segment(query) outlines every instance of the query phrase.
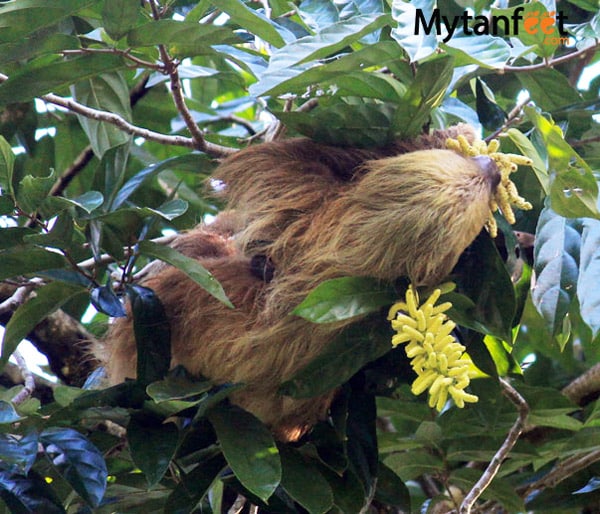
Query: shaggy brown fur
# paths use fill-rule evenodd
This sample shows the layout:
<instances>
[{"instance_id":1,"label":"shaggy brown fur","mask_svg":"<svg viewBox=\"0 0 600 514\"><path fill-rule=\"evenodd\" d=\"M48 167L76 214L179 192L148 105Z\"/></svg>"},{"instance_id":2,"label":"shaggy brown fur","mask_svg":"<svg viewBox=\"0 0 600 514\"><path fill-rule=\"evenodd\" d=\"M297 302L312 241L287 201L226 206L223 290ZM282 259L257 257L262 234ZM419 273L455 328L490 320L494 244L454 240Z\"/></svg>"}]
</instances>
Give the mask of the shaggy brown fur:
<instances>
[{"instance_id":1,"label":"shaggy brown fur","mask_svg":"<svg viewBox=\"0 0 600 514\"><path fill-rule=\"evenodd\" d=\"M479 233L488 217L490 196L497 182L497 171L488 162L466 158L443 148L445 139L463 132L472 140L472 132L466 125L409 142L400 142L385 149L365 150L334 148L298 138L249 148L224 161L214 176L225 183L224 195L233 210L221 214L214 225L203 225L179 237L173 247L199 260L221 283L236 309L229 309L202 290L178 270L164 265L143 283L156 292L167 310L172 332L172 365L183 364L190 372L208 377L217 383L242 382L247 386L231 399L263 420L281 440L295 440L326 414L335 392L318 398L298 400L276 394L279 385L311 361L351 321L332 324L313 324L288 313L321 281L342 276L368 276L389 280L407 275L414 284L436 284L449 274L461 253ZM135 374L135 343L130 320L117 320L107 336L106 347L97 349L113 384ZM250 258L256 253L267 256L275 266L274 280L266 282L251 271Z\"/></svg>"}]
</instances>

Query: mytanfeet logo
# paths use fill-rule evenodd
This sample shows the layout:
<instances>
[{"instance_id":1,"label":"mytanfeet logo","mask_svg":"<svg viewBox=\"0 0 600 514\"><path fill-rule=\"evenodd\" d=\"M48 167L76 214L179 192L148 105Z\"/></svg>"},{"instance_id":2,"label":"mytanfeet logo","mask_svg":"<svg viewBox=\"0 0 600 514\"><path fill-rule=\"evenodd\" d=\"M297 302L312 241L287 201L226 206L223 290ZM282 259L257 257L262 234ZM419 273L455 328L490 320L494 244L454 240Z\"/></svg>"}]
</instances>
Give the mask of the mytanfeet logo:
<instances>
[{"instance_id":1,"label":"mytanfeet logo","mask_svg":"<svg viewBox=\"0 0 600 514\"><path fill-rule=\"evenodd\" d=\"M565 44L569 42L569 38L564 29L564 24L568 17L559 11L542 12L538 10L528 12L524 14L525 8L521 6L515 8L511 15L473 15L466 11L460 16L449 17L441 14L439 9L435 8L428 20L423 10L417 7L415 21L415 35L419 35L422 31L429 36L434 29L437 36L441 36L445 30L446 34L441 41L448 42L455 34L458 28L462 28L462 32L466 35L518 36L521 30L531 35L541 34L547 36L542 40L546 44Z\"/></svg>"}]
</instances>

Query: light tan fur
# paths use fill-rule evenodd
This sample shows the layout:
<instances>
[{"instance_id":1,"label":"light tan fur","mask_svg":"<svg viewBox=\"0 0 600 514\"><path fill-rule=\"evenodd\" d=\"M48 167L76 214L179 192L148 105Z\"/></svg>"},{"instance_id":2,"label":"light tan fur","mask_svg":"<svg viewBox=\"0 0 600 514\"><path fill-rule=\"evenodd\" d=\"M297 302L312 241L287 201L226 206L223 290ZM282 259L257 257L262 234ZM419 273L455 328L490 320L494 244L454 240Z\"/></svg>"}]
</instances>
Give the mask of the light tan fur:
<instances>
[{"instance_id":1,"label":"light tan fur","mask_svg":"<svg viewBox=\"0 0 600 514\"><path fill-rule=\"evenodd\" d=\"M292 140L256 146L240 152L222 164L215 176L225 184L224 196L233 210L221 214L214 226L201 226L179 237L174 245L180 251L197 259L218 278L237 309L228 309L174 268L164 266L143 284L156 292L165 306L172 330L172 365L183 364L191 373L200 374L218 383L243 382L247 386L231 399L263 420L281 440L295 440L326 414L335 392L303 401L277 395L278 386L319 355L350 321L324 325L314 324L289 314L315 286L325 280L343 276L369 276L389 281L405 275L415 284L436 284L449 274L460 255L481 230L487 218L489 201L494 184L475 161L441 148L446 137L461 132L473 138L469 127L461 127L378 150L339 149L304 140ZM110 330L104 346L97 349L113 384L135 374L135 343L130 320L118 320ZM256 253L270 257L275 267L274 279L267 283L251 272L250 257Z\"/></svg>"}]
</instances>

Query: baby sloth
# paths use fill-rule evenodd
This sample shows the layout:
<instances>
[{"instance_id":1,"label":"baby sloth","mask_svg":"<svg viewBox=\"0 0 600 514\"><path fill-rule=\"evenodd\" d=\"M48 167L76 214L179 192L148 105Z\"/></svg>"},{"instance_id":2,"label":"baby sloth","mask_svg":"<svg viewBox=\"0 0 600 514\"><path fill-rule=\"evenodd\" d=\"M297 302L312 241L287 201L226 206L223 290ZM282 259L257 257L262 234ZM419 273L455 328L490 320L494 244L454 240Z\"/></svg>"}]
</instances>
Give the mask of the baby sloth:
<instances>
[{"instance_id":1,"label":"baby sloth","mask_svg":"<svg viewBox=\"0 0 600 514\"><path fill-rule=\"evenodd\" d=\"M278 387L317 356L351 321L317 325L289 313L322 281L342 276L368 276L390 281L406 275L416 285L436 285L449 274L463 251L482 229L488 217L490 198L501 177L493 162L487 157L467 158L444 148L446 138L462 134L473 140L471 127L460 125L449 130L373 150L336 148L300 138L248 147L223 162L214 176L225 184L223 195L230 210L223 212L212 225L202 225L178 237L173 246L181 252L196 259L219 280L236 309L230 309L210 295L175 268L163 265L142 284L154 290L164 305L172 328L172 366L180 364L193 374L203 375L216 383L243 383L246 387L232 395L232 401L251 412L269 426L281 441L296 440L326 414L336 391L315 398L299 399L278 395ZM131 318L116 320L97 353L105 365L112 384L135 375L136 349Z\"/></svg>"}]
</instances>

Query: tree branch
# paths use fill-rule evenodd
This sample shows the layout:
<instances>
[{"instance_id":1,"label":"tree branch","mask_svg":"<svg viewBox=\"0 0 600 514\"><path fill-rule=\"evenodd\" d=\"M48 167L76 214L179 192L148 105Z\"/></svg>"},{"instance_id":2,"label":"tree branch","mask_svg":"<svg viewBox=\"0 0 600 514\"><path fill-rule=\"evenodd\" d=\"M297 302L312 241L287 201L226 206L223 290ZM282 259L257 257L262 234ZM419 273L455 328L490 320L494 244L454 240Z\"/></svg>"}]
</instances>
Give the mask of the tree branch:
<instances>
[{"instance_id":1,"label":"tree branch","mask_svg":"<svg viewBox=\"0 0 600 514\"><path fill-rule=\"evenodd\" d=\"M514 446L522 432L529 412L529 406L521 395L505 380L501 378L499 380L505 395L518 409L519 414L517 419L511 428L505 440L488 465L481 477L465 497L460 507L460 514L470 514L475 503L479 497L490 484L497 474L502 463L506 458Z\"/></svg>"},{"instance_id":2,"label":"tree branch","mask_svg":"<svg viewBox=\"0 0 600 514\"><path fill-rule=\"evenodd\" d=\"M600 43L598 40L594 45L565 55L536 64L521 66L504 66L501 70L502 73L507 72L529 72L541 69L550 68L577 58L586 58L587 54L595 52L600 47Z\"/></svg>"}]
</instances>

